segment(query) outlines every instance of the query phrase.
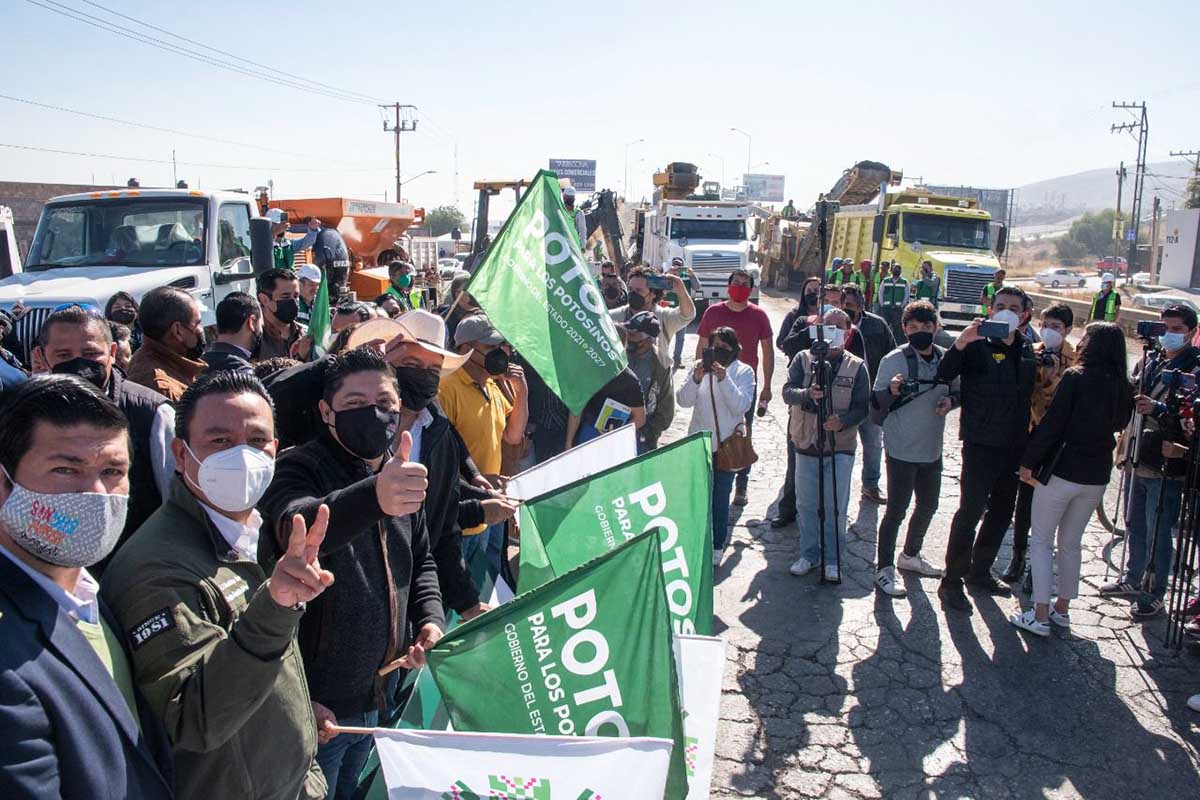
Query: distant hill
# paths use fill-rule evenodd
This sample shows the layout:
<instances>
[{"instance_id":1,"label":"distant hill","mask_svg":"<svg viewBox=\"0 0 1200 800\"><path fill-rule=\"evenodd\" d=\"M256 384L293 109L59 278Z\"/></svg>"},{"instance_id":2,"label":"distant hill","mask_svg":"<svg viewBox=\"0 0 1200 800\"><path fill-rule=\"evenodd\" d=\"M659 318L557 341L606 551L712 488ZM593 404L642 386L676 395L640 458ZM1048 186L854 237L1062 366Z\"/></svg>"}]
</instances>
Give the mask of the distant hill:
<instances>
[{"instance_id":1,"label":"distant hill","mask_svg":"<svg viewBox=\"0 0 1200 800\"><path fill-rule=\"evenodd\" d=\"M1017 191L1016 203L1021 217L1046 219L1060 212L1062 217L1070 217L1085 211L1115 207L1117 187L1116 172L1117 166L1113 166L1036 182L1020 187ZM1165 208L1183 191L1185 179L1192 174L1191 167L1180 158L1171 161L1147 164L1143 203L1148 213L1153 196L1157 194L1161 197ZM1133 181L1133 165L1127 163L1126 168L1128 172L1122 204L1123 209L1129 210Z\"/></svg>"}]
</instances>

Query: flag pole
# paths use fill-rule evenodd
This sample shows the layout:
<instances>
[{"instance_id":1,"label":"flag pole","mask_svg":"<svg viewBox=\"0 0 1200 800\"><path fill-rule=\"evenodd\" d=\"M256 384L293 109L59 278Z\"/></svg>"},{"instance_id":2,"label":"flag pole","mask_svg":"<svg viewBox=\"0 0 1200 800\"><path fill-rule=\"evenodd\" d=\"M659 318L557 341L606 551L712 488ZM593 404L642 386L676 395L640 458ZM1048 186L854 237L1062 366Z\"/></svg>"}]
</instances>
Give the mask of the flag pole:
<instances>
[{"instance_id":1,"label":"flag pole","mask_svg":"<svg viewBox=\"0 0 1200 800\"><path fill-rule=\"evenodd\" d=\"M382 730L386 731L388 729L382 729L363 727L342 726L334 725L327 725L322 730L333 732L339 734L362 735L374 735L377 731Z\"/></svg>"}]
</instances>

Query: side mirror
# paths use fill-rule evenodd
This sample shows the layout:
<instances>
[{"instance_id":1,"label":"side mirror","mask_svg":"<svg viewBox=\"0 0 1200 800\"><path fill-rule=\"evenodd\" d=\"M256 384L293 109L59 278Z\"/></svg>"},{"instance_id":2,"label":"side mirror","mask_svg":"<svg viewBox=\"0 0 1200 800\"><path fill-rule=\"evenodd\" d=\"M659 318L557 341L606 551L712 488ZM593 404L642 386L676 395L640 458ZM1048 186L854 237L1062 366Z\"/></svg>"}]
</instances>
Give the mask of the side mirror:
<instances>
[{"instance_id":1,"label":"side mirror","mask_svg":"<svg viewBox=\"0 0 1200 800\"><path fill-rule=\"evenodd\" d=\"M998 255L1004 255L1008 242L1008 234L1007 225L1001 224L998 230L995 251Z\"/></svg>"},{"instance_id":2,"label":"side mirror","mask_svg":"<svg viewBox=\"0 0 1200 800\"><path fill-rule=\"evenodd\" d=\"M251 263L253 271L256 274L267 271L274 266L274 240L271 221L264 217L251 218L250 224L251 244Z\"/></svg>"},{"instance_id":3,"label":"side mirror","mask_svg":"<svg viewBox=\"0 0 1200 800\"><path fill-rule=\"evenodd\" d=\"M878 244L882 241L884 226L884 217L881 213L874 216L872 232L872 244Z\"/></svg>"}]
</instances>

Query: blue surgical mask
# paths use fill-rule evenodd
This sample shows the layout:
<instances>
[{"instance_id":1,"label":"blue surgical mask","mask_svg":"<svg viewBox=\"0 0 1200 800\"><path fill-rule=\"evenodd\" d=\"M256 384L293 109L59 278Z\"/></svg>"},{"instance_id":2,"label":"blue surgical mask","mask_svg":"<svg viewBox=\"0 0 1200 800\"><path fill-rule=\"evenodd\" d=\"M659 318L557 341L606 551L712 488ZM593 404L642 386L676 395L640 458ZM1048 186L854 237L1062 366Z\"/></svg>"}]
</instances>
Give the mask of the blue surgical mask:
<instances>
[{"instance_id":1,"label":"blue surgical mask","mask_svg":"<svg viewBox=\"0 0 1200 800\"><path fill-rule=\"evenodd\" d=\"M1174 352L1182 349L1187 345L1188 334L1184 333L1166 333L1159 337L1159 341L1162 347L1168 352Z\"/></svg>"}]
</instances>

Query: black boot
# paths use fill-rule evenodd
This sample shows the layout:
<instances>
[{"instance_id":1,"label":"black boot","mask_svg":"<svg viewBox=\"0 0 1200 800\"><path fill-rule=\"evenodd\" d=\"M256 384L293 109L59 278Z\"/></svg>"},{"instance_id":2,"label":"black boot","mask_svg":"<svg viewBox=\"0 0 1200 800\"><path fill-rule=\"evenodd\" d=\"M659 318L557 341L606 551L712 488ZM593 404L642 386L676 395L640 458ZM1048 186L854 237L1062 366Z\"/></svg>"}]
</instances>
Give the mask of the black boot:
<instances>
[{"instance_id":1,"label":"black boot","mask_svg":"<svg viewBox=\"0 0 1200 800\"><path fill-rule=\"evenodd\" d=\"M1011 584L1016 583L1021 580L1025 572L1026 556L1026 551L1023 549L1013 548L1011 560L1005 572L1001 577L1002 580Z\"/></svg>"}]
</instances>

